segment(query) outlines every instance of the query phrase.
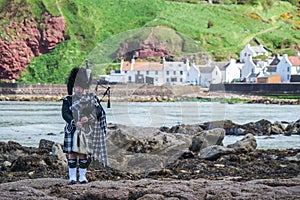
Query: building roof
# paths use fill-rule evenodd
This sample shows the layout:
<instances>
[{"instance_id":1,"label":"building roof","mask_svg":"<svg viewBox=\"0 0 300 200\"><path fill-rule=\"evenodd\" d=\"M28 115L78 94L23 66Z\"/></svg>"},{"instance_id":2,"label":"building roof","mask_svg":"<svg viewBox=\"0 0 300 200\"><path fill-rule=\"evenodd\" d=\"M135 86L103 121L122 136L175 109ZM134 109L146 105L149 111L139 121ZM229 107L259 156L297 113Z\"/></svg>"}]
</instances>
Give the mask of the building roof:
<instances>
[{"instance_id":1,"label":"building roof","mask_svg":"<svg viewBox=\"0 0 300 200\"><path fill-rule=\"evenodd\" d=\"M280 61L280 58L279 60L278 55L276 55L274 59L271 61L270 66L277 66Z\"/></svg>"},{"instance_id":2,"label":"building roof","mask_svg":"<svg viewBox=\"0 0 300 200\"><path fill-rule=\"evenodd\" d=\"M294 56L289 56L288 59L291 63L293 67L294 66L300 66L300 57Z\"/></svg>"},{"instance_id":3,"label":"building roof","mask_svg":"<svg viewBox=\"0 0 300 200\"><path fill-rule=\"evenodd\" d=\"M207 67L201 66L199 68L200 73L211 73L214 69L216 67L210 67L212 66Z\"/></svg>"},{"instance_id":4,"label":"building roof","mask_svg":"<svg viewBox=\"0 0 300 200\"><path fill-rule=\"evenodd\" d=\"M131 69L131 62L127 61L124 61L121 67L122 70L125 71L130 71Z\"/></svg>"},{"instance_id":5,"label":"building roof","mask_svg":"<svg viewBox=\"0 0 300 200\"><path fill-rule=\"evenodd\" d=\"M259 53L265 53L266 51L262 45L258 45L260 46L251 46L251 48L254 52Z\"/></svg>"},{"instance_id":6,"label":"building roof","mask_svg":"<svg viewBox=\"0 0 300 200\"><path fill-rule=\"evenodd\" d=\"M230 62L212 62L211 61L210 66L213 67L217 66L221 71L225 71L226 67L229 66Z\"/></svg>"},{"instance_id":7,"label":"building roof","mask_svg":"<svg viewBox=\"0 0 300 200\"><path fill-rule=\"evenodd\" d=\"M159 62L134 62L134 64L132 70L135 71L162 71L163 69L163 64L162 64ZM122 70L125 71L130 71L131 69L131 62L127 61L125 61L124 63L123 61Z\"/></svg>"}]
</instances>

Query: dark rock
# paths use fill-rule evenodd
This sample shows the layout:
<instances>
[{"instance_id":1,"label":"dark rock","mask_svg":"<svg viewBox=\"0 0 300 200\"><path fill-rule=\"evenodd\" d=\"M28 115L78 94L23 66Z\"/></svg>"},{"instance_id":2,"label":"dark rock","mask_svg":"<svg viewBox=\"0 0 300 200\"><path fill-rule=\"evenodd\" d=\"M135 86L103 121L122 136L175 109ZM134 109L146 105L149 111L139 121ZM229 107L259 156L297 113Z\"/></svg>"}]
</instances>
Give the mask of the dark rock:
<instances>
[{"instance_id":1,"label":"dark rock","mask_svg":"<svg viewBox=\"0 0 300 200\"><path fill-rule=\"evenodd\" d=\"M224 155L226 155L230 153L234 153L234 150L230 148L228 148L218 145L213 145L205 148L200 151L200 158L208 160L216 160L220 157Z\"/></svg>"},{"instance_id":2,"label":"dark rock","mask_svg":"<svg viewBox=\"0 0 300 200\"><path fill-rule=\"evenodd\" d=\"M240 126L245 130L246 133L250 133L254 135L270 135L272 131L271 130L272 123L270 121L263 119L256 122L251 122Z\"/></svg>"},{"instance_id":3,"label":"dark rock","mask_svg":"<svg viewBox=\"0 0 300 200\"><path fill-rule=\"evenodd\" d=\"M254 136L252 134L248 134L240 140L233 144L226 146L229 148L233 148L236 152L240 152L247 153L255 150L257 146L256 140Z\"/></svg>"},{"instance_id":4,"label":"dark rock","mask_svg":"<svg viewBox=\"0 0 300 200\"><path fill-rule=\"evenodd\" d=\"M53 141L45 140L46 139L41 139L39 143L39 149L44 150L48 150L50 153L52 150L52 146L53 148L54 143Z\"/></svg>"},{"instance_id":5,"label":"dark rock","mask_svg":"<svg viewBox=\"0 0 300 200\"><path fill-rule=\"evenodd\" d=\"M198 152L202 149L212 145L222 145L222 142L225 136L225 130L221 128L216 128L209 130L205 130L199 133L192 138L192 143L189 147L189 150L194 152Z\"/></svg>"}]
</instances>

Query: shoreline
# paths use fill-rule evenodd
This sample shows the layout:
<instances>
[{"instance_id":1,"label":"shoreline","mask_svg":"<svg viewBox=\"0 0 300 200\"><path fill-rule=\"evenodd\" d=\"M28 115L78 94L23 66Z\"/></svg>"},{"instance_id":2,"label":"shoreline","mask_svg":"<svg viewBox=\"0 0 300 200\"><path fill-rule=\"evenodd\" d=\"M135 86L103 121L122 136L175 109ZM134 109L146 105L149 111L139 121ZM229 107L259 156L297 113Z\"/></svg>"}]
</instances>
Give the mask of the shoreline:
<instances>
[{"instance_id":1,"label":"shoreline","mask_svg":"<svg viewBox=\"0 0 300 200\"><path fill-rule=\"evenodd\" d=\"M229 93L203 92L202 94L192 95L171 96L149 95L144 95L118 96L111 96L110 99L111 102L172 102L197 101L229 103L231 104L236 103L262 104L269 104L292 105L300 105L300 99L283 99L266 97L262 96L250 95L245 95ZM10 94L4 95L0 93L0 101L27 101L50 102L59 102L65 96L51 95L36 95L38 94L32 95ZM103 98L103 102L107 102L107 97Z\"/></svg>"},{"instance_id":2,"label":"shoreline","mask_svg":"<svg viewBox=\"0 0 300 200\"><path fill-rule=\"evenodd\" d=\"M209 89L200 87L187 85L177 86L157 86L142 84L126 84L122 85L105 85L105 87L110 87L111 97L111 101L120 102L166 102L189 101L219 101L223 103L252 103L275 104L285 104L298 105L300 104L300 100L295 98L293 99L283 99L258 95L241 93L214 91L209 91ZM7 83L6 86L0 87L1 94L0 95L0 101L51 101L56 102L67 95L66 86L64 85L42 84L31 85L19 84L12 85ZM98 98L101 98L105 89L100 87L97 91ZM95 88L95 85L91 85L89 92L96 92L91 88ZM107 96L102 100L107 102Z\"/></svg>"}]
</instances>

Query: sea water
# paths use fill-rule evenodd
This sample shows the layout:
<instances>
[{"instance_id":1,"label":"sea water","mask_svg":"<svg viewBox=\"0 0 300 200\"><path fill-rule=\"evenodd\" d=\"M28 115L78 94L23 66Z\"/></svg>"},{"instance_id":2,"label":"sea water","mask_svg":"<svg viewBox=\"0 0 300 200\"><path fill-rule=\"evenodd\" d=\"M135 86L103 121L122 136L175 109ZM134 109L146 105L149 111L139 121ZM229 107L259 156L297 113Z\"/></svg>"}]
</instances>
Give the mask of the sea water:
<instances>
[{"instance_id":1,"label":"sea water","mask_svg":"<svg viewBox=\"0 0 300 200\"><path fill-rule=\"evenodd\" d=\"M230 120L238 124L243 124L258 121L262 119L266 119L273 123L276 121L281 121L292 122L300 119L300 105L250 104L241 103L233 104L228 104L216 102L147 102L143 103L133 102L112 102L111 108L107 108L105 103L102 104L107 114L107 122L133 126L152 127L160 127L164 126L169 127L181 124L196 124L213 121L222 120ZM41 139L47 139L55 142L62 143L64 137L63 130L65 123L61 115L61 102L4 101L0 103L0 141L6 142L9 141L15 141L23 145L37 147ZM258 148L270 149L271 148L283 149L290 148L300 148L300 135L295 135L291 136L275 135L270 137L264 136L256 136ZM226 136L223 142L225 146L243 138L238 136Z\"/></svg>"}]
</instances>

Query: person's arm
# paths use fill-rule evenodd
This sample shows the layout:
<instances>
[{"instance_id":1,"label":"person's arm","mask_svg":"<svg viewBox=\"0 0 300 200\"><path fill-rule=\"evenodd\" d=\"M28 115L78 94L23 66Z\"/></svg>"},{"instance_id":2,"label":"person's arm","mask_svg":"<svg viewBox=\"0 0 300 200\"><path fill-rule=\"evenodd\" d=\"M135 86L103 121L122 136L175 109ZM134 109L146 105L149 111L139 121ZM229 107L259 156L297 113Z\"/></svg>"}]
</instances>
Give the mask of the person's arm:
<instances>
[{"instance_id":1,"label":"person's arm","mask_svg":"<svg viewBox=\"0 0 300 200\"><path fill-rule=\"evenodd\" d=\"M62 113L62 116L65 121L70 124L72 123L73 118L72 111L70 109L70 100L68 98L64 98L63 100L62 111L61 109Z\"/></svg>"}]
</instances>

